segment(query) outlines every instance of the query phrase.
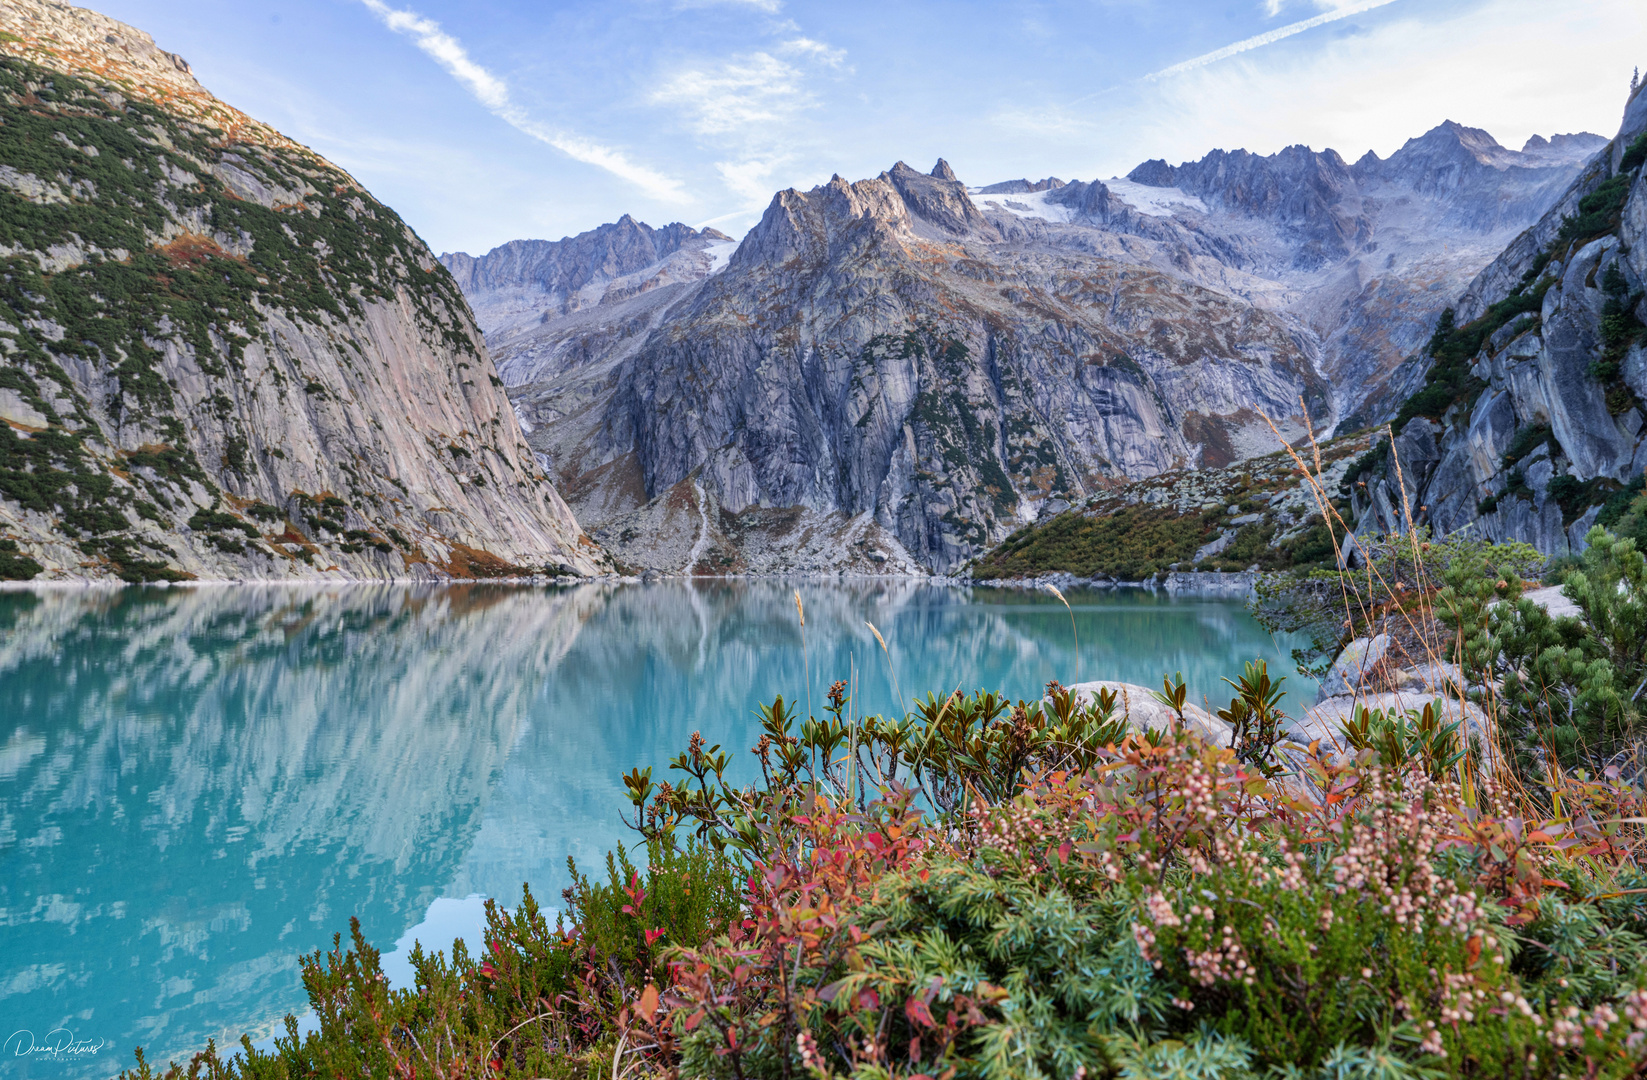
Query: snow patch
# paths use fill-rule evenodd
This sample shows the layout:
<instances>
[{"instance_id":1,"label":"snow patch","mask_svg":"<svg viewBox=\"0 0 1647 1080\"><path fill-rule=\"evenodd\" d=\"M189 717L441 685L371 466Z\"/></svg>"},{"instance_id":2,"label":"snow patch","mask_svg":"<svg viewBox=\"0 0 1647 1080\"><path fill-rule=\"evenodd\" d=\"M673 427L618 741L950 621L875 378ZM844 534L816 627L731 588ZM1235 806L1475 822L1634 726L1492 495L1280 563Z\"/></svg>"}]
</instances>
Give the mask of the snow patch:
<instances>
[{"instance_id":1,"label":"snow patch","mask_svg":"<svg viewBox=\"0 0 1647 1080\"><path fill-rule=\"evenodd\" d=\"M1188 209L1207 214L1208 208L1200 198L1176 188L1154 187L1119 178L1110 178L1102 183L1113 194L1144 215L1166 217L1170 216L1178 209Z\"/></svg>"},{"instance_id":2,"label":"snow patch","mask_svg":"<svg viewBox=\"0 0 1647 1080\"><path fill-rule=\"evenodd\" d=\"M703 249L711 257L710 274L718 272L726 268L733 253L738 247L740 242L736 240L712 242Z\"/></svg>"},{"instance_id":3,"label":"snow patch","mask_svg":"<svg viewBox=\"0 0 1647 1080\"><path fill-rule=\"evenodd\" d=\"M1003 194L982 194L969 189L969 197L982 209L988 208L1022 217L1038 218L1054 222L1067 223L1072 220L1071 210L1067 207L1046 201L1050 191Z\"/></svg>"}]
</instances>

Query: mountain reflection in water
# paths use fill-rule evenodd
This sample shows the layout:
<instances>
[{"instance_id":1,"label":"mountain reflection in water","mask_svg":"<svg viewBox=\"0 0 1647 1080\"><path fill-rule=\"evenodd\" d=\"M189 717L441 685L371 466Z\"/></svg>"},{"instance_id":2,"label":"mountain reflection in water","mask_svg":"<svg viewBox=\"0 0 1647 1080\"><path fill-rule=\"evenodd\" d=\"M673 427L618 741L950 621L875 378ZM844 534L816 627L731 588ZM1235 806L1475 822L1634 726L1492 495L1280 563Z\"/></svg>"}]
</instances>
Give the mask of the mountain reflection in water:
<instances>
[{"instance_id":1,"label":"mountain reflection in water","mask_svg":"<svg viewBox=\"0 0 1647 1080\"><path fill-rule=\"evenodd\" d=\"M268 1030L282 1014L304 1008L297 955L327 946L357 913L370 940L385 951L441 899L486 894L513 905L525 880L548 906L558 902L569 854L591 867L626 837L617 822L623 770L650 763L657 777L695 729L741 754L756 738L755 706L779 693L806 702L802 647L790 584L775 582L672 583L545 589L480 586L236 587L0 592L0 1026L40 1038L57 1027L106 1044L97 1055L71 1063L7 1062L14 1076L107 1076L130 1063L137 1044L159 1059ZM907 694L987 687L1022 698L1075 674L1069 615L1053 597L1012 591L941 589L901 582L801 583L815 707L831 681L859 670L861 712L894 707L886 660L864 623L880 628ZM1260 655L1279 673L1292 671L1285 652L1234 601L1180 600L1129 592L1071 594L1079 625L1081 674L1158 685L1163 672L1183 670L1195 699L1228 697L1219 679ZM1287 686L1314 691L1294 674Z\"/></svg>"}]
</instances>

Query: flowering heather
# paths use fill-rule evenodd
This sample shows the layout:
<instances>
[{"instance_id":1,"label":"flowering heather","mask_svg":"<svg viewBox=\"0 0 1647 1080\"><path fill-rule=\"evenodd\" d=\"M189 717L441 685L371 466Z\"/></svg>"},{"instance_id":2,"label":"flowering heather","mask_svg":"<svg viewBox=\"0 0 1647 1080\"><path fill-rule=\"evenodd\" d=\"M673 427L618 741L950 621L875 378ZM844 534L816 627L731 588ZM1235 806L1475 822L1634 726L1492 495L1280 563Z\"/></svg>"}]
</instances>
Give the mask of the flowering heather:
<instances>
[{"instance_id":1,"label":"flowering heather","mask_svg":"<svg viewBox=\"0 0 1647 1080\"><path fill-rule=\"evenodd\" d=\"M1597 778L1554 771L1537 801L1450 753L1429 757L1386 739L1347 755L1311 747L1257 754L1210 745L1184 729L1130 735L1113 698L1082 704L1054 684L1044 702L1010 703L990 695L934 700L902 721L850 720L843 688L834 689L825 719L801 718L781 699L763 711L759 783L741 788L724 780L731 755L695 736L661 785L640 769L624 778L649 856L644 871L616 857L600 883L580 875L554 928L529 897L514 913L492 908L482 956L418 957L416 990L387 991L365 941L304 962L321 1030L227 1062L213 1049L175 1070L218 1076L583 1077L847 1078L1360 1077L1625 1077L1647 1075L1647 878L1635 866L1643 796L1617 769ZM1524 812L1538 801L1554 810L1533 821ZM146 1062L130 1078L152 1080Z\"/></svg>"}]
</instances>

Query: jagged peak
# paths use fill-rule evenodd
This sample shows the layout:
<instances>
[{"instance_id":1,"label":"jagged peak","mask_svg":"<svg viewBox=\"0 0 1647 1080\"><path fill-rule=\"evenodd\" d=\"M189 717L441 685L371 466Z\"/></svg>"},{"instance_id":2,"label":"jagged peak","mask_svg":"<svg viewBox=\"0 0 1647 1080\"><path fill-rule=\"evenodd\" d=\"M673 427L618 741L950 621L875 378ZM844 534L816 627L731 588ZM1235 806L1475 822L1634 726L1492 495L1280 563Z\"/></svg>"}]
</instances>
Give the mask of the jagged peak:
<instances>
[{"instance_id":1,"label":"jagged peak","mask_svg":"<svg viewBox=\"0 0 1647 1080\"><path fill-rule=\"evenodd\" d=\"M1174 170L1163 158L1149 159L1136 167L1125 177L1130 181L1148 186L1159 187L1174 187Z\"/></svg>"},{"instance_id":2,"label":"jagged peak","mask_svg":"<svg viewBox=\"0 0 1647 1080\"><path fill-rule=\"evenodd\" d=\"M949 181L957 181L957 176L944 158L940 157L931 171L929 175L933 177Z\"/></svg>"},{"instance_id":3,"label":"jagged peak","mask_svg":"<svg viewBox=\"0 0 1647 1080\"><path fill-rule=\"evenodd\" d=\"M976 189L977 195L1030 193L1057 190L1066 186L1067 182L1054 176L1050 176L1034 183L1024 178L1000 182Z\"/></svg>"}]
</instances>

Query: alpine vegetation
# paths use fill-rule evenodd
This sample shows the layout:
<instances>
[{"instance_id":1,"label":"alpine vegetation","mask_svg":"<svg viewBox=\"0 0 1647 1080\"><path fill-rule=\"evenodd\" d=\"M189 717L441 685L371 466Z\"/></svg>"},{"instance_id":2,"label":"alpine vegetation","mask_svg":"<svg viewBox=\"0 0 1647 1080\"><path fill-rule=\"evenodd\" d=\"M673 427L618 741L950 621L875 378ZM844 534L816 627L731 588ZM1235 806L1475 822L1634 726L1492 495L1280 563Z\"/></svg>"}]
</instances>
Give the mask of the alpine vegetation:
<instances>
[{"instance_id":1,"label":"alpine vegetation","mask_svg":"<svg viewBox=\"0 0 1647 1080\"><path fill-rule=\"evenodd\" d=\"M510 576L563 568L590 574L606 564L545 478L523 436L457 285L405 223L341 169L219 101L197 83L183 59L158 49L148 35L90 11L41 0L5 0L0 51L0 538L0 578L49 581Z\"/></svg>"}]
</instances>

